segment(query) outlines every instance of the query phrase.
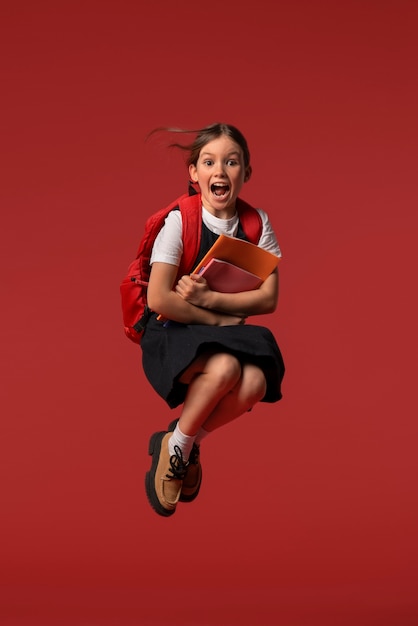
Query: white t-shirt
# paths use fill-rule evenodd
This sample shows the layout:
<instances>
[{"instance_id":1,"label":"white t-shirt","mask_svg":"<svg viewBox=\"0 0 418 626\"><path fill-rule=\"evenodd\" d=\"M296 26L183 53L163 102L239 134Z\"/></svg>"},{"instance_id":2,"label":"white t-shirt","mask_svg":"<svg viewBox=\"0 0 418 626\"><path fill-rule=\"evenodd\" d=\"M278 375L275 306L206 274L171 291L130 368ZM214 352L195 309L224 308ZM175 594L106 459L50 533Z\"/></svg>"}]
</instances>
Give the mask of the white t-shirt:
<instances>
[{"instance_id":1,"label":"white t-shirt","mask_svg":"<svg viewBox=\"0 0 418 626\"><path fill-rule=\"evenodd\" d=\"M183 252L182 233L182 218L180 210L173 210L167 216L164 225L157 236L154 243L151 256L150 263L157 262L161 262L177 266L179 266L181 257ZM215 234L223 234L231 236L236 236L238 229L239 221L238 214L229 219L222 219L215 216L210 213L202 206L202 220L206 227ZM269 221L267 214L262 209L257 209L262 221L262 233L258 245L281 258L281 252L274 232Z\"/></svg>"}]
</instances>

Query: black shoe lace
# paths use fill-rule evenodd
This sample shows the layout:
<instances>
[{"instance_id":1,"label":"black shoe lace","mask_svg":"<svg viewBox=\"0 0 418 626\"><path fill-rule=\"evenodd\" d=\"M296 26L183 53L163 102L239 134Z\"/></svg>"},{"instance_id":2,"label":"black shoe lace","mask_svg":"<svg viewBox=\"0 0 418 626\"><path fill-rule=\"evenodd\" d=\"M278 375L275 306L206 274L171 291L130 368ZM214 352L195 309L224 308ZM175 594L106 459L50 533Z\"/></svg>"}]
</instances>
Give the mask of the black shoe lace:
<instances>
[{"instance_id":1,"label":"black shoe lace","mask_svg":"<svg viewBox=\"0 0 418 626\"><path fill-rule=\"evenodd\" d=\"M166 476L168 478L173 478L183 480L187 470L188 462L185 462L183 458L181 449L177 446L174 446L174 454L170 458L170 467ZM171 473L172 475L168 474Z\"/></svg>"}]
</instances>

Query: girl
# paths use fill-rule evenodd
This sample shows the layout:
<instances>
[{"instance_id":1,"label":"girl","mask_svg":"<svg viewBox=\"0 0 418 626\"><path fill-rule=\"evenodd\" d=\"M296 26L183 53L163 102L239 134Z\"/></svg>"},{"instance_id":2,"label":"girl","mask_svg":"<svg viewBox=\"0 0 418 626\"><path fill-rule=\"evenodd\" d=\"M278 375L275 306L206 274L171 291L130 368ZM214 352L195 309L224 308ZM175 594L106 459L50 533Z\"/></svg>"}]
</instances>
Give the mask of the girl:
<instances>
[{"instance_id":1,"label":"girl","mask_svg":"<svg viewBox=\"0 0 418 626\"><path fill-rule=\"evenodd\" d=\"M200 444L204 437L252 408L258 401L275 402L281 399L281 383L284 373L282 356L272 333L265 327L245 324L247 316L274 312L278 298L278 274L275 270L258 289L234 294L211 291L204 278L194 274L184 276L175 284L176 276L182 253L182 227L180 210L172 210L154 243L150 262L151 270L148 291L148 307L159 313L151 316L141 341L145 374L157 393L173 408L183 404L179 419L172 421L167 430L154 433L150 439L149 450L152 460L150 471L146 475L146 491L150 504L159 515L168 516L173 514L179 501L190 502L197 496L201 483ZM236 200L244 184L251 177L250 154L246 140L238 129L228 124L217 123L196 131L172 131L197 133L192 145L171 144L189 151L188 164L190 178L201 194L202 234L197 264L221 233L245 239L236 210ZM280 257L281 253L267 215L264 211L258 209L262 222L262 233L258 245Z\"/></svg>"}]
</instances>

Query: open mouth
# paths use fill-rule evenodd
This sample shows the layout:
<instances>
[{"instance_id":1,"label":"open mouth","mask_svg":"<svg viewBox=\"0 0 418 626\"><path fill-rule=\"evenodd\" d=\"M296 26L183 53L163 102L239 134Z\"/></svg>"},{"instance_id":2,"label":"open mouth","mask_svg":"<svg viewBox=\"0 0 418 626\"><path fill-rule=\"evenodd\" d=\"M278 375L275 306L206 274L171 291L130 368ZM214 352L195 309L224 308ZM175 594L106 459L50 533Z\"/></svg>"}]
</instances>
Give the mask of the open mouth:
<instances>
[{"instance_id":1,"label":"open mouth","mask_svg":"<svg viewBox=\"0 0 418 626\"><path fill-rule=\"evenodd\" d=\"M230 188L229 185L220 183L213 183L210 188L212 193L213 194L217 197L220 198L224 197L229 191Z\"/></svg>"}]
</instances>

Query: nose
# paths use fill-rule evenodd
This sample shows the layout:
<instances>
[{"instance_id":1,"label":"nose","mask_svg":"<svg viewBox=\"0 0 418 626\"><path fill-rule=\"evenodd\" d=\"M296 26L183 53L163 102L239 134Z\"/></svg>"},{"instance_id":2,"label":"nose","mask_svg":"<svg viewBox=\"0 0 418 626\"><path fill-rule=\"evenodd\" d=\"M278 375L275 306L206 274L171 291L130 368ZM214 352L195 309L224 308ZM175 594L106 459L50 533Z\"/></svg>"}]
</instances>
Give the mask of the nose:
<instances>
[{"instance_id":1,"label":"nose","mask_svg":"<svg viewBox=\"0 0 418 626\"><path fill-rule=\"evenodd\" d=\"M215 163L214 173L215 175L223 177L225 174L225 170L224 163L221 161Z\"/></svg>"}]
</instances>

